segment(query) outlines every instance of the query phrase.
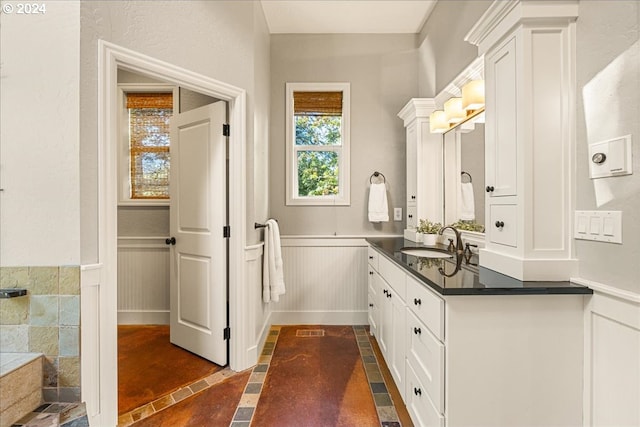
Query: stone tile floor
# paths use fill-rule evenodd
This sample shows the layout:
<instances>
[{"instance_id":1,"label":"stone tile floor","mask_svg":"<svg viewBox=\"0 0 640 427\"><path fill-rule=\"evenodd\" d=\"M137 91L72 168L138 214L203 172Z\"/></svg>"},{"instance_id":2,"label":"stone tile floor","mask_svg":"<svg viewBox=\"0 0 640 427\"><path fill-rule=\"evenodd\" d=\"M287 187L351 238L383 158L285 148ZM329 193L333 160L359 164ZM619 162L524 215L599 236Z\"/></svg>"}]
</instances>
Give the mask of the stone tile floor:
<instances>
[{"instance_id":1,"label":"stone tile floor","mask_svg":"<svg viewBox=\"0 0 640 427\"><path fill-rule=\"evenodd\" d=\"M89 427L89 423L86 411L86 406L82 403L45 403L12 425L12 427Z\"/></svg>"}]
</instances>

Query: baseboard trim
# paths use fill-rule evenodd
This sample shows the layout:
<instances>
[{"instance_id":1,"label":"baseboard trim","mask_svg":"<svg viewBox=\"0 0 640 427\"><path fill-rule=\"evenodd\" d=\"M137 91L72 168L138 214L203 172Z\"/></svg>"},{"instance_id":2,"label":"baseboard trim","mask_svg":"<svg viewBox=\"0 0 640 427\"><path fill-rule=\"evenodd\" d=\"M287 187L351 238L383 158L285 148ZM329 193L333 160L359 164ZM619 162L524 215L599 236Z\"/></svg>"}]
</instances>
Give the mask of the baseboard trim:
<instances>
[{"instance_id":1,"label":"baseboard trim","mask_svg":"<svg viewBox=\"0 0 640 427\"><path fill-rule=\"evenodd\" d=\"M145 311L141 310L132 311L124 310L120 310L118 313L118 325L169 325L170 321L170 311L166 310L149 310Z\"/></svg>"},{"instance_id":2,"label":"baseboard trim","mask_svg":"<svg viewBox=\"0 0 640 427\"><path fill-rule=\"evenodd\" d=\"M273 311L271 314L271 322L266 322L272 325L311 325L315 324L320 325L368 325L367 311Z\"/></svg>"}]
</instances>

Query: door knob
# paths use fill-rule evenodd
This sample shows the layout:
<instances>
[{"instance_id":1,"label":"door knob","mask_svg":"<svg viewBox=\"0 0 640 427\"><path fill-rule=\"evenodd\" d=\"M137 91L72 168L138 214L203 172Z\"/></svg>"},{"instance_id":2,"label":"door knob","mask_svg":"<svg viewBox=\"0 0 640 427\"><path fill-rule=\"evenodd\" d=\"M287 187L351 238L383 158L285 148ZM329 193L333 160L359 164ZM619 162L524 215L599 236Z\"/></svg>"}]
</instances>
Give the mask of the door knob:
<instances>
[{"instance_id":1,"label":"door knob","mask_svg":"<svg viewBox=\"0 0 640 427\"><path fill-rule=\"evenodd\" d=\"M176 237L166 238L165 243L168 245L175 245L176 243L176 239L174 238Z\"/></svg>"}]
</instances>

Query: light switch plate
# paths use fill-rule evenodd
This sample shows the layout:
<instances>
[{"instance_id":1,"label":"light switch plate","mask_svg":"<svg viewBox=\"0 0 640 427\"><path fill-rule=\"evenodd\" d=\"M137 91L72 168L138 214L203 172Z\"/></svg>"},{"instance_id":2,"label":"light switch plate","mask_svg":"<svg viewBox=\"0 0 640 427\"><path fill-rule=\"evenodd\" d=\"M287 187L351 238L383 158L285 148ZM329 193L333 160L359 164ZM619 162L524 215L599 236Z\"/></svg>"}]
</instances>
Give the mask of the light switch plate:
<instances>
[{"instance_id":1,"label":"light switch plate","mask_svg":"<svg viewBox=\"0 0 640 427\"><path fill-rule=\"evenodd\" d=\"M575 211L574 232L574 239L591 240L612 243L622 243L622 211Z\"/></svg>"},{"instance_id":2,"label":"light switch plate","mask_svg":"<svg viewBox=\"0 0 640 427\"><path fill-rule=\"evenodd\" d=\"M396 207L398 208L394 208L394 221L402 221L403 218L402 213L402 208L400 207Z\"/></svg>"}]
</instances>

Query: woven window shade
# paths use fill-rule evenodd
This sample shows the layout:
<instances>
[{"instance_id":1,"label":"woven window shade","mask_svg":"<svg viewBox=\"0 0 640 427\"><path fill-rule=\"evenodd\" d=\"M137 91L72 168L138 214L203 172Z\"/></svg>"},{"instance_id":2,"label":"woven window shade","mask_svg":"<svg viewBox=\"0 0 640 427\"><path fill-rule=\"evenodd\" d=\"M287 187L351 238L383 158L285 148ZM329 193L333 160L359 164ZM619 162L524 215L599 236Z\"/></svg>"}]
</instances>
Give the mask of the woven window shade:
<instances>
[{"instance_id":1,"label":"woven window shade","mask_svg":"<svg viewBox=\"0 0 640 427\"><path fill-rule=\"evenodd\" d=\"M130 198L135 199L169 199L170 125L170 120L173 114L173 101L171 93L128 93L126 105L129 112L129 130L131 189Z\"/></svg>"},{"instance_id":2,"label":"woven window shade","mask_svg":"<svg viewBox=\"0 0 640 427\"><path fill-rule=\"evenodd\" d=\"M173 109L173 98L172 93L127 93L126 109L140 109L144 108L161 109Z\"/></svg>"},{"instance_id":3,"label":"woven window shade","mask_svg":"<svg viewBox=\"0 0 640 427\"><path fill-rule=\"evenodd\" d=\"M315 115L338 116L342 116L342 109L343 93L340 91L336 92L293 92L294 102L294 115Z\"/></svg>"}]
</instances>

